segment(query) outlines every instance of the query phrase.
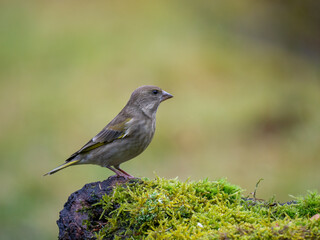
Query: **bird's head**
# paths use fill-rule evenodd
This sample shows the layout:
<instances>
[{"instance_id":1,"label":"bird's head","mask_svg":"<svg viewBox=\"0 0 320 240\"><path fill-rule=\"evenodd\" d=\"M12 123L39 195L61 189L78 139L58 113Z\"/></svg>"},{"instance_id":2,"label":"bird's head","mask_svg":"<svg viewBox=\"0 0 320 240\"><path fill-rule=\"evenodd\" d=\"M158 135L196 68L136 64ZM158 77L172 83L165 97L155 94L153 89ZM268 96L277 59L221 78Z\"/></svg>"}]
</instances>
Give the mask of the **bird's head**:
<instances>
[{"instance_id":1,"label":"bird's head","mask_svg":"<svg viewBox=\"0 0 320 240\"><path fill-rule=\"evenodd\" d=\"M142 86L136 89L132 94L128 103L128 105L134 106L139 108L140 109L147 115L151 117L155 114L157 110L160 103L168 99L173 97L172 95L158 87L154 86L146 85L147 86Z\"/></svg>"}]
</instances>

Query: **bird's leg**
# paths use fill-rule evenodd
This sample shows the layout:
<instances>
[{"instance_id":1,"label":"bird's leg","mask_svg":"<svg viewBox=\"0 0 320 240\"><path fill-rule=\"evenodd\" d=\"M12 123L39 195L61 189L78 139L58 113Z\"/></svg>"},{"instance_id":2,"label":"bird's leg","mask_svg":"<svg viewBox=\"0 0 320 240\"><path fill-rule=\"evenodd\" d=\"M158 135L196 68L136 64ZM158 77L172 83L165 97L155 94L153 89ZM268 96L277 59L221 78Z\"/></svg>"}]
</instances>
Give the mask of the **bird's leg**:
<instances>
[{"instance_id":1,"label":"bird's leg","mask_svg":"<svg viewBox=\"0 0 320 240\"><path fill-rule=\"evenodd\" d=\"M106 167L116 173L117 176L121 176L125 178L128 178L128 176L121 171L118 171L118 170L111 167L112 166L108 166Z\"/></svg>"},{"instance_id":2,"label":"bird's leg","mask_svg":"<svg viewBox=\"0 0 320 240\"><path fill-rule=\"evenodd\" d=\"M120 169L119 165L118 165L114 166L114 167L125 175L126 175L127 178L135 178L135 177L131 175L124 171L125 170Z\"/></svg>"}]
</instances>

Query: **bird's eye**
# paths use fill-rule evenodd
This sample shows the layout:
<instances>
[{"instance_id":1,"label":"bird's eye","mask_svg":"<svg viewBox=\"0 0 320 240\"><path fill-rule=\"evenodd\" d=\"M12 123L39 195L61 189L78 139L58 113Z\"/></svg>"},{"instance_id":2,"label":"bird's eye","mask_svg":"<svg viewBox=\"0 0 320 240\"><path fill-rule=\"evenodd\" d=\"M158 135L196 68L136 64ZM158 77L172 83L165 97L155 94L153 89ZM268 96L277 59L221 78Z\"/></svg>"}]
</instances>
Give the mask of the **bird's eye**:
<instances>
[{"instance_id":1,"label":"bird's eye","mask_svg":"<svg viewBox=\"0 0 320 240\"><path fill-rule=\"evenodd\" d=\"M157 94L160 92L157 90L153 90L152 93L156 95Z\"/></svg>"}]
</instances>

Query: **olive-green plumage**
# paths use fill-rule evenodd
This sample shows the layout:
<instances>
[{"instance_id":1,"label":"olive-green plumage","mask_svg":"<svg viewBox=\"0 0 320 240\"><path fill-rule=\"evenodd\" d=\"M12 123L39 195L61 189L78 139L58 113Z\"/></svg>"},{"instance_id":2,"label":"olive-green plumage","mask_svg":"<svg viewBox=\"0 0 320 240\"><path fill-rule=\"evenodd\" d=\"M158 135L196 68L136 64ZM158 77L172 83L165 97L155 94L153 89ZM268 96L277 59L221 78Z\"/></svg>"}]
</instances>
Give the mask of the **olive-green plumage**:
<instances>
[{"instance_id":1,"label":"olive-green plumage","mask_svg":"<svg viewBox=\"0 0 320 240\"><path fill-rule=\"evenodd\" d=\"M150 143L153 137L155 130L156 114L159 104L163 101L172 97L172 95L155 86L143 86L136 89L132 94L127 104L115 118L93 138L79 150L70 156L65 163L44 175L50 175L60 170L72 165L87 164L94 164L106 167L113 171L118 175L128 178L134 177L119 168L120 164L135 157L144 151Z\"/></svg>"}]
</instances>

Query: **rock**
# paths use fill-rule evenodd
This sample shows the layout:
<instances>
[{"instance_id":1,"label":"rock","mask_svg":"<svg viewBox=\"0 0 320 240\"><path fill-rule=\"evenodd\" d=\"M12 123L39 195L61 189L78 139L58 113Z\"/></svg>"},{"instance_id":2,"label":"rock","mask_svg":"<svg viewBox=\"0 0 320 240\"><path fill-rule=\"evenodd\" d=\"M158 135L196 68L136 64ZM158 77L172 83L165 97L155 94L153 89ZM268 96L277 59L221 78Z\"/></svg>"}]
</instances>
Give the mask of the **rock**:
<instances>
[{"instance_id":1,"label":"rock","mask_svg":"<svg viewBox=\"0 0 320 240\"><path fill-rule=\"evenodd\" d=\"M89 230L85 224L85 221L89 219L88 213L85 209L96 203L100 201L101 197L106 194L110 194L112 191L114 186L118 184L123 184L127 182L132 180L119 176L112 176L107 179L101 182L100 181L87 184L81 189L71 194L68 199L64 206L63 210L60 212L60 216L57 222L59 229L59 239L68 240L95 239L94 234ZM91 212L91 214L95 215L90 218L94 217L99 218L102 212L102 208L101 211Z\"/></svg>"}]
</instances>

